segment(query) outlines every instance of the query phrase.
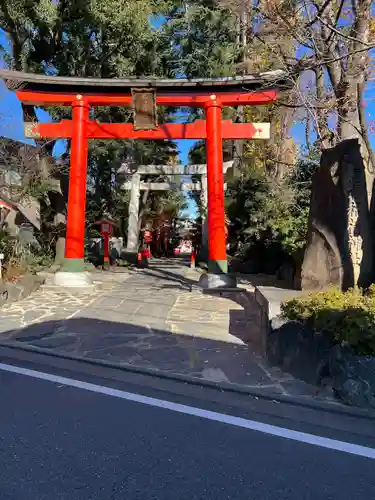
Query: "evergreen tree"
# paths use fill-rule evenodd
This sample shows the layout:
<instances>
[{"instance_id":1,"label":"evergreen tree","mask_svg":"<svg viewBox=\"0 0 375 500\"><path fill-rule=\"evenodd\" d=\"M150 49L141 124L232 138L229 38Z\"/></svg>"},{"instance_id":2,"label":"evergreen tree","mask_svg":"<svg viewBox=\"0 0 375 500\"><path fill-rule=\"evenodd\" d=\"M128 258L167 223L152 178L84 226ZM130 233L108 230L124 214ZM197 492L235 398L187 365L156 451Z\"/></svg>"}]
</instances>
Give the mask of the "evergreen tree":
<instances>
[{"instance_id":1,"label":"evergreen tree","mask_svg":"<svg viewBox=\"0 0 375 500\"><path fill-rule=\"evenodd\" d=\"M51 0L39 0L28 2L17 0L0 0L0 26L5 32L10 43L10 51L7 46L2 47L8 67L18 70L67 76L97 77L110 78L136 76L172 76L158 51L160 40L158 32L152 26L151 19L161 2L157 0L91 0L87 2L66 0L55 2ZM135 155L135 160L144 163L163 163L171 143L140 142L135 146L129 141L90 141L89 160L89 184L87 221L89 226L104 210L115 211L118 217L119 208L126 212L127 196L123 194L116 182L116 169L130 154ZM49 169L50 186L48 193L52 209L55 213L56 236L61 239L59 260L62 256L67 193L66 175ZM100 108L95 110L95 118L103 122L128 122L132 119L129 110L122 108ZM49 108L50 114L58 120L69 116L65 108ZM52 152L54 144L39 142L47 158ZM160 110L161 121L169 119L170 113ZM24 112L35 119L35 109L26 108ZM152 197L163 202L164 193L160 193Z\"/></svg>"}]
</instances>

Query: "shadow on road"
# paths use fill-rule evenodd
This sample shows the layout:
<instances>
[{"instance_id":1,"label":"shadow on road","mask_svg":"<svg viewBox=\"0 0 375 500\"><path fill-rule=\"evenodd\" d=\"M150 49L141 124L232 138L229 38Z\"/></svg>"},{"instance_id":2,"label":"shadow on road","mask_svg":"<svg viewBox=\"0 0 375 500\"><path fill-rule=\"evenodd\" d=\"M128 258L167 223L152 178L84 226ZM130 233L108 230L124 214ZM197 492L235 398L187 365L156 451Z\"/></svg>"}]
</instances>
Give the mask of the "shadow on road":
<instances>
[{"instance_id":1,"label":"shadow on road","mask_svg":"<svg viewBox=\"0 0 375 500\"><path fill-rule=\"evenodd\" d=\"M181 269L181 266L185 267L189 267L190 265L189 259L185 257L181 258L181 257L174 260L170 259L159 259L155 261L150 260L147 268L142 269L142 273L149 276L156 278L161 278L164 280L181 285L184 287L190 287L197 284L197 282L186 277L182 274L177 272L175 273L169 270L175 268L176 270ZM168 287L172 289L172 286Z\"/></svg>"}]
</instances>

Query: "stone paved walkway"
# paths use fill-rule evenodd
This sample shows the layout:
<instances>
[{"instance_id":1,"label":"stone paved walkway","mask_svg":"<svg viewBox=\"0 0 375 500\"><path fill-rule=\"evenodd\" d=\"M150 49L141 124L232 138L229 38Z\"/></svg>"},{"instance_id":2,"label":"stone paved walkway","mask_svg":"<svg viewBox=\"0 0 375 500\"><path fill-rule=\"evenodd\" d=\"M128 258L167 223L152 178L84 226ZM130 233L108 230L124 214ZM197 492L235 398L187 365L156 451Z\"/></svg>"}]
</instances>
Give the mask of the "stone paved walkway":
<instances>
[{"instance_id":1,"label":"stone paved walkway","mask_svg":"<svg viewBox=\"0 0 375 500\"><path fill-rule=\"evenodd\" d=\"M277 368L269 368L258 353L260 340L259 313L253 296L251 284L244 285L241 292L224 297L204 295L198 290L189 291L199 277L198 272L191 270L179 261L158 260L151 263L148 269L129 271L121 273L94 273L99 288L91 295L73 295L47 285L23 301L7 305L0 310L0 340L15 342L65 354L113 362L123 365L156 370L169 374L185 375L201 380L239 384L251 389L262 389L276 394L308 396L321 396L315 388L294 379Z\"/></svg>"}]
</instances>

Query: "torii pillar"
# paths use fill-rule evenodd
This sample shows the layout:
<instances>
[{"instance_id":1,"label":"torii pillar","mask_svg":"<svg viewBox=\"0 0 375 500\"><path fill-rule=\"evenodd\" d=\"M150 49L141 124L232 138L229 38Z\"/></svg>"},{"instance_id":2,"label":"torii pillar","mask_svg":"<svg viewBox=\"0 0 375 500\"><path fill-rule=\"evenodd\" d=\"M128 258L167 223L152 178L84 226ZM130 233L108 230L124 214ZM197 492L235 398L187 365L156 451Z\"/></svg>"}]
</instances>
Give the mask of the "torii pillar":
<instances>
[{"instance_id":1,"label":"torii pillar","mask_svg":"<svg viewBox=\"0 0 375 500\"><path fill-rule=\"evenodd\" d=\"M92 286L85 268L84 258L85 240L85 218L88 148L88 139L86 131L90 108L87 102L83 99L81 95L77 95L75 100L72 104L72 133L70 162L69 185L66 236L65 257L63 265L60 271L55 274L55 285L76 288L84 288Z\"/></svg>"},{"instance_id":2,"label":"torii pillar","mask_svg":"<svg viewBox=\"0 0 375 500\"><path fill-rule=\"evenodd\" d=\"M138 173L134 173L131 178L131 184L128 221L127 245L126 247L125 256L131 260L136 260L137 255L138 251L139 229L139 215L140 193L141 175Z\"/></svg>"},{"instance_id":3,"label":"torii pillar","mask_svg":"<svg viewBox=\"0 0 375 500\"><path fill-rule=\"evenodd\" d=\"M208 258L208 224L207 217L208 201L207 178L207 173L201 174L201 207L202 211L201 216L201 247L200 256L205 262Z\"/></svg>"},{"instance_id":4,"label":"torii pillar","mask_svg":"<svg viewBox=\"0 0 375 500\"><path fill-rule=\"evenodd\" d=\"M234 275L228 274L228 266L226 250L224 195L223 152L222 143L223 139L222 130L222 104L217 100L216 95L211 95L209 100L205 103L206 121L206 133L207 189L208 198L207 202L208 214L208 274L202 275L200 283L204 289L236 288L236 279Z\"/></svg>"}]
</instances>

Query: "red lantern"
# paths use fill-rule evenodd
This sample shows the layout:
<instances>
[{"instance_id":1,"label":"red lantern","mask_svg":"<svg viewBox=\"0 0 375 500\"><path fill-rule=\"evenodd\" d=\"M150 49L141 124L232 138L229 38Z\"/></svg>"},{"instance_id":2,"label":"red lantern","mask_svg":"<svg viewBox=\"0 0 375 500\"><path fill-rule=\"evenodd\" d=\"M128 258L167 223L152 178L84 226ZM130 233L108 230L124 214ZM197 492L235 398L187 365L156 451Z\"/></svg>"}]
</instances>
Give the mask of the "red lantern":
<instances>
[{"instance_id":1,"label":"red lantern","mask_svg":"<svg viewBox=\"0 0 375 500\"><path fill-rule=\"evenodd\" d=\"M146 243L146 244L150 244L151 243L152 237L151 231L147 230L144 232L144 236Z\"/></svg>"},{"instance_id":2,"label":"red lantern","mask_svg":"<svg viewBox=\"0 0 375 500\"><path fill-rule=\"evenodd\" d=\"M109 219L102 219L98 221L97 220L96 224L100 224L100 232L103 239L104 261L104 267L109 267L110 262L109 255L109 239L113 232L113 228L116 224L113 220Z\"/></svg>"}]
</instances>

